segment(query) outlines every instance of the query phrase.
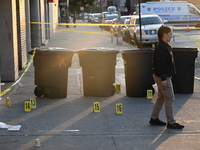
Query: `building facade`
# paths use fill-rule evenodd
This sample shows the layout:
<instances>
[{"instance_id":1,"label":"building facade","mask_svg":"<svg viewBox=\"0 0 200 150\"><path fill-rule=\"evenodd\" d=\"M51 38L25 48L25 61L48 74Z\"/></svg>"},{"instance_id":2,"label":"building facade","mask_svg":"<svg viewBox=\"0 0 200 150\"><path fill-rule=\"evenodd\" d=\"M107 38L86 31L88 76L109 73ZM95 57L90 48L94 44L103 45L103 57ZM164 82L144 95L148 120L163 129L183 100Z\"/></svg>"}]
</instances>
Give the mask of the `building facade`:
<instances>
[{"instance_id":1,"label":"building facade","mask_svg":"<svg viewBox=\"0 0 200 150\"><path fill-rule=\"evenodd\" d=\"M47 44L54 30L49 30L49 28L53 29L57 28L55 24L39 24L44 22L51 23L58 23L58 0L0 0L1 3L0 8L0 52L1 82L12 82L17 80L19 76L19 70L23 69L26 67L28 59L28 52L32 50L33 48L42 46ZM39 23L35 24L32 22L39 22Z\"/></svg>"}]
</instances>

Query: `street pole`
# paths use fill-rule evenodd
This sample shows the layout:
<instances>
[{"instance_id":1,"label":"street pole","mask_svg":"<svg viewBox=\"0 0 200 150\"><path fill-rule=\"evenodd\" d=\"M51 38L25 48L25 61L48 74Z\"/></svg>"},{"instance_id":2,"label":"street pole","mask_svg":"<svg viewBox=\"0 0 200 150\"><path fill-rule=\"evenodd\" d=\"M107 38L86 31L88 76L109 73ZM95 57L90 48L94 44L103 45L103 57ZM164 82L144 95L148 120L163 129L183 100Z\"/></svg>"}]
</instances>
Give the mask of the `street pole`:
<instances>
[{"instance_id":1,"label":"street pole","mask_svg":"<svg viewBox=\"0 0 200 150\"><path fill-rule=\"evenodd\" d=\"M120 6L120 0L118 0L118 16L120 22L121 11Z\"/></svg>"},{"instance_id":2,"label":"street pole","mask_svg":"<svg viewBox=\"0 0 200 150\"><path fill-rule=\"evenodd\" d=\"M118 33L117 40L117 44L122 44L122 38L121 31L121 27L122 26L118 25ZM120 24L121 11L120 6L120 0L118 0L118 24Z\"/></svg>"},{"instance_id":3,"label":"street pole","mask_svg":"<svg viewBox=\"0 0 200 150\"><path fill-rule=\"evenodd\" d=\"M39 24L31 24L31 46L32 48L36 47L40 47L41 45L41 25ZM40 9L39 11L40 6L39 2L41 1L35 0L31 0L30 3L30 22L41 22L40 15Z\"/></svg>"},{"instance_id":4,"label":"street pole","mask_svg":"<svg viewBox=\"0 0 200 150\"><path fill-rule=\"evenodd\" d=\"M66 0L66 23L68 24L70 22L69 15L69 10L68 12L69 4L69 0ZM69 25L66 25L66 28L69 28Z\"/></svg>"},{"instance_id":5,"label":"street pole","mask_svg":"<svg viewBox=\"0 0 200 150\"><path fill-rule=\"evenodd\" d=\"M66 0L66 4L67 12L68 15L69 10L68 12L69 4L69 0Z\"/></svg>"},{"instance_id":6,"label":"street pole","mask_svg":"<svg viewBox=\"0 0 200 150\"><path fill-rule=\"evenodd\" d=\"M102 0L100 0L101 12L103 12L103 5Z\"/></svg>"},{"instance_id":7,"label":"street pole","mask_svg":"<svg viewBox=\"0 0 200 150\"><path fill-rule=\"evenodd\" d=\"M139 22L140 36L140 45L139 43L140 47L140 51L142 48L142 36L141 23L142 23L141 20L141 11L140 4L140 0L138 0L139 6Z\"/></svg>"},{"instance_id":8,"label":"street pole","mask_svg":"<svg viewBox=\"0 0 200 150\"><path fill-rule=\"evenodd\" d=\"M67 7L69 7L69 0L67 0Z\"/></svg>"}]
</instances>

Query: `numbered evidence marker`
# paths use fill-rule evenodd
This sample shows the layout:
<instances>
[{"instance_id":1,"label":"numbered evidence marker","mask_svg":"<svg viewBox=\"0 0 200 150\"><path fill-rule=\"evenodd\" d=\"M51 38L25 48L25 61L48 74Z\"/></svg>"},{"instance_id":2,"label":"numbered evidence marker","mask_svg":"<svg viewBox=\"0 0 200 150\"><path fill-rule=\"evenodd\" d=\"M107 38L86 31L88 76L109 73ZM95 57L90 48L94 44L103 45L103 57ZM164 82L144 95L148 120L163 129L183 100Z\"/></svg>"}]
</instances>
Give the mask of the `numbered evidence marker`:
<instances>
[{"instance_id":1,"label":"numbered evidence marker","mask_svg":"<svg viewBox=\"0 0 200 150\"><path fill-rule=\"evenodd\" d=\"M122 114L123 112L122 103L117 103L116 106L116 114Z\"/></svg>"},{"instance_id":2,"label":"numbered evidence marker","mask_svg":"<svg viewBox=\"0 0 200 150\"><path fill-rule=\"evenodd\" d=\"M121 92L121 85L120 84L116 84L116 92L119 93Z\"/></svg>"},{"instance_id":3,"label":"numbered evidence marker","mask_svg":"<svg viewBox=\"0 0 200 150\"><path fill-rule=\"evenodd\" d=\"M31 108L36 108L36 99L35 98L31 98L30 100L31 104Z\"/></svg>"},{"instance_id":4,"label":"numbered evidence marker","mask_svg":"<svg viewBox=\"0 0 200 150\"><path fill-rule=\"evenodd\" d=\"M152 99L153 95L153 91L151 90L147 90L147 99Z\"/></svg>"},{"instance_id":5,"label":"numbered evidence marker","mask_svg":"<svg viewBox=\"0 0 200 150\"><path fill-rule=\"evenodd\" d=\"M9 97L8 98L7 96L6 101L4 105L6 107L11 107L12 105L12 104Z\"/></svg>"},{"instance_id":6,"label":"numbered evidence marker","mask_svg":"<svg viewBox=\"0 0 200 150\"><path fill-rule=\"evenodd\" d=\"M100 102L94 102L93 107L93 112L100 112Z\"/></svg>"},{"instance_id":7,"label":"numbered evidence marker","mask_svg":"<svg viewBox=\"0 0 200 150\"><path fill-rule=\"evenodd\" d=\"M26 112L30 112L31 110L31 101L30 100L28 101L24 101L24 111Z\"/></svg>"}]
</instances>

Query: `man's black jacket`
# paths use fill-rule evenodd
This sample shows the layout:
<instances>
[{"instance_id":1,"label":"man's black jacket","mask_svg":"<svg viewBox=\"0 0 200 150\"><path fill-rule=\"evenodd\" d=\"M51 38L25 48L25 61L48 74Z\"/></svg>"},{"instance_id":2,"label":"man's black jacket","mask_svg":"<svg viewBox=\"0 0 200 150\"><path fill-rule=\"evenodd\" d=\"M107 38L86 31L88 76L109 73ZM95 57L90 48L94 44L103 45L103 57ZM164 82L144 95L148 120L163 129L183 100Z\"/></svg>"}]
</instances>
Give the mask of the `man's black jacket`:
<instances>
[{"instance_id":1,"label":"man's black jacket","mask_svg":"<svg viewBox=\"0 0 200 150\"><path fill-rule=\"evenodd\" d=\"M175 68L173 55L172 51L172 47L167 43L166 43L163 41L159 41L158 44L157 44L153 54L153 71L156 76L161 77L162 81L166 80L166 77L172 77L176 72Z\"/></svg>"}]
</instances>

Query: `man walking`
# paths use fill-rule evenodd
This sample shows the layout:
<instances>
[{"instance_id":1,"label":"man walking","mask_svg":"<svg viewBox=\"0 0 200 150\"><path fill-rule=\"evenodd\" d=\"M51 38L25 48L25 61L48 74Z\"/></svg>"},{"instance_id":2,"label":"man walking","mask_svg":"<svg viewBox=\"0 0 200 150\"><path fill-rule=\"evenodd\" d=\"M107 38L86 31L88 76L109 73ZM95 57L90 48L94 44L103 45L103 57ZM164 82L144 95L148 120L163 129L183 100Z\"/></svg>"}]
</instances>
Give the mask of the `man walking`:
<instances>
[{"instance_id":1,"label":"man walking","mask_svg":"<svg viewBox=\"0 0 200 150\"><path fill-rule=\"evenodd\" d=\"M172 82L171 81L172 76L175 75L175 68L171 44L170 46L170 41L172 37L172 30L170 27L166 26L161 26L158 31L158 35L159 41L154 51L153 58L153 77L158 87L158 97L154 106L149 123L152 125L156 125L165 126L166 124L166 123L160 120L159 119L159 114L164 103L165 105L165 112L167 120L167 126L168 129L180 129L184 128L184 126L177 123L176 122L174 118L173 109L174 100L175 100Z\"/></svg>"}]
</instances>

